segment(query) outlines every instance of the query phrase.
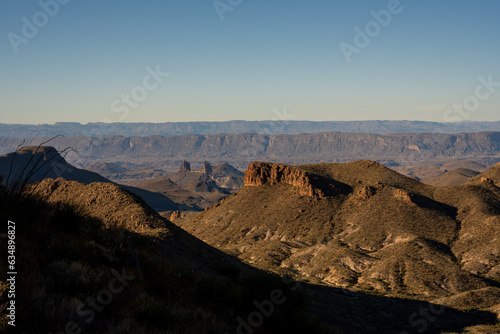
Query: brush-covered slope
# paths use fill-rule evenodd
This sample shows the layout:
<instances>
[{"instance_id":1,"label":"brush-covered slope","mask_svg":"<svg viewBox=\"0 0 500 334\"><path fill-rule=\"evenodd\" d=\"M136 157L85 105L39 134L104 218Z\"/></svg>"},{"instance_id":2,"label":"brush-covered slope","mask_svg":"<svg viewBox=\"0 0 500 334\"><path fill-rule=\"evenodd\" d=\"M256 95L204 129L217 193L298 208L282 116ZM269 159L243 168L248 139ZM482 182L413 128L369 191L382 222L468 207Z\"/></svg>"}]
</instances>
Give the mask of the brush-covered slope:
<instances>
[{"instance_id":1,"label":"brush-covered slope","mask_svg":"<svg viewBox=\"0 0 500 334\"><path fill-rule=\"evenodd\" d=\"M435 178L424 180L422 181L427 184L435 186L451 186L462 185L466 183L479 174L480 172L473 170L465 168L458 168L450 171L446 171L441 175Z\"/></svg>"},{"instance_id":2,"label":"brush-covered slope","mask_svg":"<svg viewBox=\"0 0 500 334\"><path fill-rule=\"evenodd\" d=\"M29 185L25 191L49 204L66 203L83 208L90 217L100 220L106 228L120 228L132 232L155 237L160 248L165 251L165 256L177 263L191 264L208 268L216 267L218 261L213 248L196 239L161 216L149 206L138 196L111 183L94 183L86 185L73 181L68 181L61 178L57 179L46 179L38 183ZM210 260L200 260L207 255Z\"/></svg>"},{"instance_id":3,"label":"brush-covered slope","mask_svg":"<svg viewBox=\"0 0 500 334\"><path fill-rule=\"evenodd\" d=\"M254 332L259 333L275 333L282 329L291 333L324 333L322 329L309 322L303 295L279 279L260 272L207 245L161 217L136 196L115 185L107 183L94 183L87 185L72 181L47 179L37 184L29 185L17 198L5 198L9 195L0 184L0 219L14 221L16 230L16 265L19 272L16 283L16 333L214 333L237 332L239 318L255 311L253 300L265 300L275 288L287 295L288 302L274 311ZM7 330L7 310L9 285L3 277L0 281L0 333ZM0 261L0 271L8 272L7 261ZM7 258L4 248L0 255ZM0 233L6 233L5 223Z\"/></svg>"},{"instance_id":4,"label":"brush-covered slope","mask_svg":"<svg viewBox=\"0 0 500 334\"><path fill-rule=\"evenodd\" d=\"M500 278L498 258L500 254L500 193L495 185L485 182L480 184L452 187L433 187L399 174L375 162L359 161L351 163L292 166L279 164L251 163L245 175L246 187L190 222L184 222L182 227L210 244L233 254L259 267L276 272L294 272L301 280L333 286L393 295L401 295L427 299L450 296L491 286L496 290Z\"/></svg>"},{"instance_id":5,"label":"brush-covered slope","mask_svg":"<svg viewBox=\"0 0 500 334\"><path fill-rule=\"evenodd\" d=\"M475 184L483 182L491 179L490 183L494 183L495 184L500 185L500 163L499 163L473 178L470 182L471 184Z\"/></svg>"}]
</instances>

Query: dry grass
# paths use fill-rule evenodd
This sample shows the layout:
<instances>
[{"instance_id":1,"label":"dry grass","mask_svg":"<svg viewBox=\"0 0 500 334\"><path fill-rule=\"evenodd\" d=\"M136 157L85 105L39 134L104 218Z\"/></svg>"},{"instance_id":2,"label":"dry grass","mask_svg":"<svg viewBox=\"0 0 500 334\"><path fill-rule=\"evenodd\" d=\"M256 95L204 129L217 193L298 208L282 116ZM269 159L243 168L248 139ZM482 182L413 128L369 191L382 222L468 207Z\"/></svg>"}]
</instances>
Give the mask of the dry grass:
<instances>
[{"instance_id":1,"label":"dry grass","mask_svg":"<svg viewBox=\"0 0 500 334\"><path fill-rule=\"evenodd\" d=\"M78 200L69 202L57 197L23 197L8 210L2 213L0 219L16 220L18 248L17 260L19 269L17 303L24 306L18 309L17 320L18 333L61 333L69 321L75 322L84 332L103 333L216 333L235 330L237 317L253 312L255 293L267 294L274 289L282 287L276 279L266 274L255 279L255 274L240 275L240 269L228 265L214 268L219 274L209 274L192 266L175 264L166 258L156 246L157 240L162 234L159 228L161 219L156 215L147 218L147 208L141 210L133 204L133 196L120 192L119 196L129 196L117 202L126 204L125 208L132 208L131 212L144 221L139 227L133 224L112 224L113 217L102 213L104 220L98 218L96 208L79 204ZM303 304L290 303L265 322L255 333L273 333L275 326L288 326L287 319L298 319L291 322L311 333L321 333L320 329L308 322ZM135 277L122 292L114 294L111 303L95 314L95 318L87 322L89 315L82 316L82 310L89 310L88 299L109 288L109 282L114 278L113 269L120 273L124 270ZM114 197L106 186L100 193L96 185L85 186L81 185L79 189L83 194L89 186L95 196ZM76 183L57 181L57 188L68 190L68 199L77 188ZM0 305L5 306L4 282L0 282ZM1 261L0 269L5 272L5 263ZM128 216L130 212L120 212L120 216ZM251 283L256 279L262 280L256 285ZM173 230L165 232L172 238ZM290 292L292 297L299 294ZM6 326L2 319L1 326Z\"/></svg>"},{"instance_id":2,"label":"dry grass","mask_svg":"<svg viewBox=\"0 0 500 334\"><path fill-rule=\"evenodd\" d=\"M294 271L304 281L404 297L415 296L422 298L443 297L491 285L492 280L500 278L499 262L500 246L498 237L500 230L500 188L490 183L449 187L433 187L399 174L375 162L358 161L344 164L323 164L297 166L299 168L333 180L343 192L321 198L301 196L295 187L285 184L278 184L247 187L191 221L186 220L178 222L181 227L210 244L237 256L246 262L272 272Z\"/></svg>"}]
</instances>

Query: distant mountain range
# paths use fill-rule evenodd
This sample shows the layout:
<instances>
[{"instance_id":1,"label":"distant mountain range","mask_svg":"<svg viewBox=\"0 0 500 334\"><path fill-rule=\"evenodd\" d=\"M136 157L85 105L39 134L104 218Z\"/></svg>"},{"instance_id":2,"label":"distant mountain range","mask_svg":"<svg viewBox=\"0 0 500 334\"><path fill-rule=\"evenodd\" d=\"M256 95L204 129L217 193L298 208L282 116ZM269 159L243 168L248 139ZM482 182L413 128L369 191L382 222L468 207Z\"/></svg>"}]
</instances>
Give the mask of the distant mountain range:
<instances>
[{"instance_id":1,"label":"distant mountain range","mask_svg":"<svg viewBox=\"0 0 500 334\"><path fill-rule=\"evenodd\" d=\"M54 124L25 125L21 124L0 124L0 138L52 137L58 135L63 135L69 137L146 136L155 135L167 136L191 134L197 134L204 135L226 133L290 134L329 132L352 132L382 134L395 133L450 133L492 131L500 131L500 121L494 122L475 122L467 121L456 123L446 123L419 121L326 121L319 122L311 121L292 121L288 120L266 121L247 121L235 120L220 122L178 122L156 123L93 123L83 124L71 122L58 122Z\"/></svg>"},{"instance_id":2,"label":"distant mountain range","mask_svg":"<svg viewBox=\"0 0 500 334\"><path fill-rule=\"evenodd\" d=\"M78 167L85 168L97 163L115 163L127 169L150 168L158 168L164 171L176 171L184 159L190 162L194 168L201 168L205 160L214 165L228 163L241 170L245 170L249 164L255 160L293 164L332 162L345 162L363 159L374 160L387 166L414 165L449 162L459 160L472 160L480 163L487 167L500 161L500 132L487 132L452 134L419 134L407 133L382 135L378 134L329 132L312 134L278 134L274 135L256 134L231 134L131 137L116 136L103 138L87 137L59 137L47 143L60 151L69 146L79 153L69 153L67 157L68 162ZM18 146L37 145L47 139L37 138L15 139L0 139L0 154L15 151Z\"/></svg>"}]
</instances>

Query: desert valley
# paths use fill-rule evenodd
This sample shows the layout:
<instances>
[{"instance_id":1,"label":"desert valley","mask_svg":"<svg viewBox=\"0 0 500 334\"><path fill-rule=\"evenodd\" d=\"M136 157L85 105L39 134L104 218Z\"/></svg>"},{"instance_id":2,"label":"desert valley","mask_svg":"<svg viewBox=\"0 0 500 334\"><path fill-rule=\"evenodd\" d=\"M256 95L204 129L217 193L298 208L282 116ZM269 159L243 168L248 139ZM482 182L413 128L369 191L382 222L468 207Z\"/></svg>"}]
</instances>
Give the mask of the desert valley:
<instances>
[{"instance_id":1,"label":"desert valley","mask_svg":"<svg viewBox=\"0 0 500 334\"><path fill-rule=\"evenodd\" d=\"M500 293L500 134L496 132L476 132L453 134L399 134L332 133L275 135L261 134L190 135L155 137L76 137L1 139L0 174L2 178L2 219L16 222L17 266L25 268L17 283L18 322L25 333L45 332L228 333L492 333L499 331ZM115 294L107 284L117 278L124 286ZM2 298L7 301L8 281L2 282ZM88 143L83 153L72 150L81 142ZM5 330L9 319L6 315L1 324ZM79 153L75 166L68 161ZM9 271L4 261L1 270ZM2 302L6 314L8 303Z\"/></svg>"},{"instance_id":2,"label":"desert valley","mask_svg":"<svg viewBox=\"0 0 500 334\"><path fill-rule=\"evenodd\" d=\"M500 46L498 42L500 2L496 0L471 1L355 0L321 1L240 0L182 1L58 0L4 1L0 6L0 333L46 334L500 334Z\"/></svg>"}]
</instances>

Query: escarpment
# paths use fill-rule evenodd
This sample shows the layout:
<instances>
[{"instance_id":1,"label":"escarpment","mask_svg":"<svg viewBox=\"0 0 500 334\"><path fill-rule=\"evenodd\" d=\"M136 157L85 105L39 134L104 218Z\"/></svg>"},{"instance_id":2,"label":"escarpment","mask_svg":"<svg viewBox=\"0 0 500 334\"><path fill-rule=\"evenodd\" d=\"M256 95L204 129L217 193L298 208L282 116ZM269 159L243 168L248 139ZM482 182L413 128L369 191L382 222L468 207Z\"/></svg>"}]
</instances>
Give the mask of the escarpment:
<instances>
[{"instance_id":1,"label":"escarpment","mask_svg":"<svg viewBox=\"0 0 500 334\"><path fill-rule=\"evenodd\" d=\"M332 181L315 174L310 173L293 166L275 163L253 162L249 166L245 173L244 180L244 186L258 186L266 184L273 185L279 183L285 183L297 187L300 195L304 196L317 197L321 198L332 194L335 192L336 188Z\"/></svg>"}]
</instances>

